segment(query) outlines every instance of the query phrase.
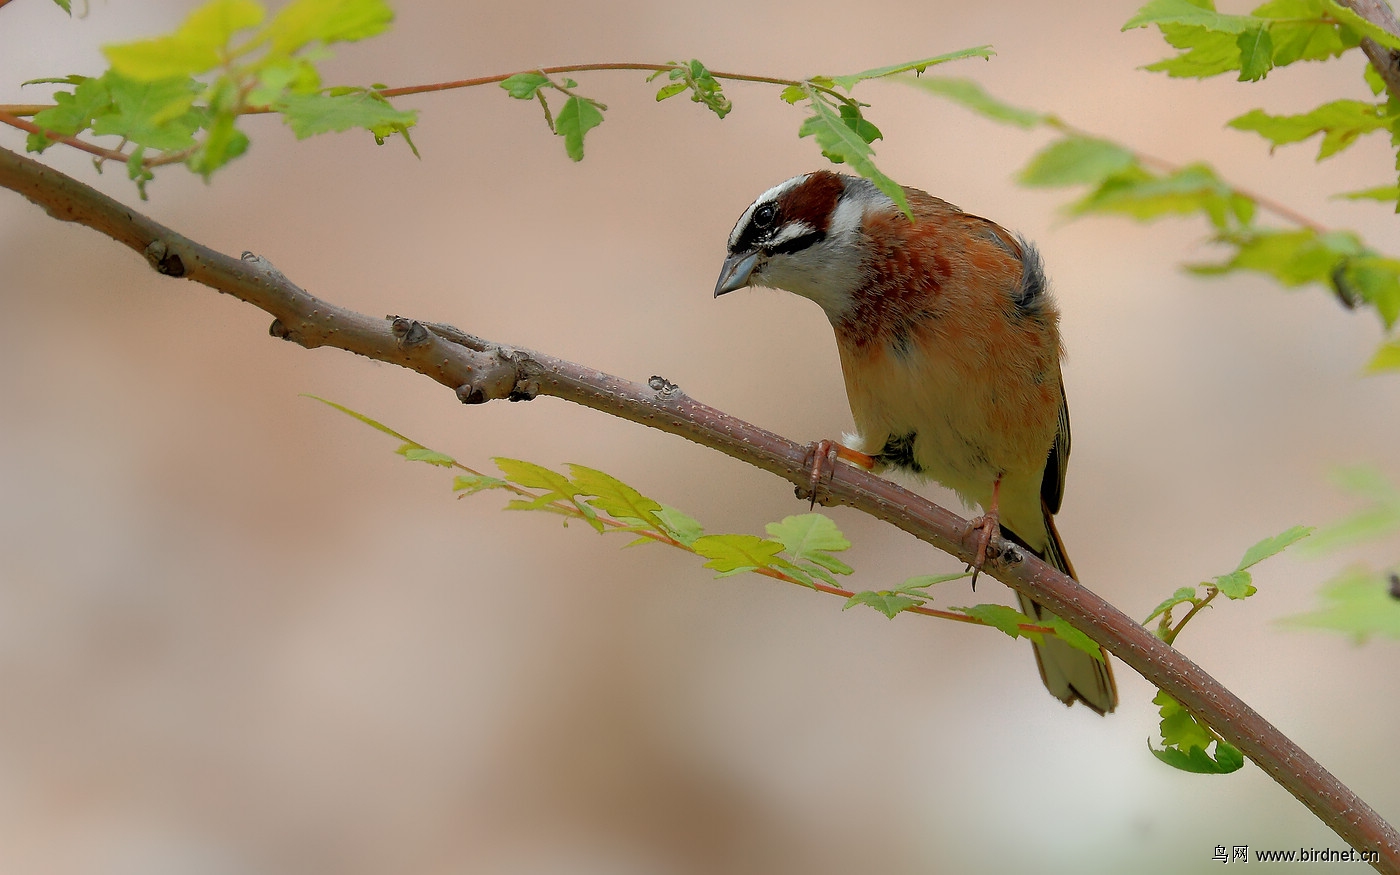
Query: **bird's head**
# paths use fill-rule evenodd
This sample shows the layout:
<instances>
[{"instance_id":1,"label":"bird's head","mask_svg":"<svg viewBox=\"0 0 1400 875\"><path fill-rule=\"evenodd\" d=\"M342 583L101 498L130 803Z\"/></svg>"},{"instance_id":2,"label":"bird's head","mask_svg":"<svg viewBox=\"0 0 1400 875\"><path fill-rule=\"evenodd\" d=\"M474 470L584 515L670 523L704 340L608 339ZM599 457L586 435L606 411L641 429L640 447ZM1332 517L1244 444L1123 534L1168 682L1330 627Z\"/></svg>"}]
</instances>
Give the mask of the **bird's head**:
<instances>
[{"instance_id":1,"label":"bird's head","mask_svg":"<svg viewBox=\"0 0 1400 875\"><path fill-rule=\"evenodd\" d=\"M895 209L893 202L869 181L827 171L817 171L790 179L761 194L742 214L729 237L727 253L715 290L715 297L752 285L782 289L816 301L835 320L851 306L852 295L866 280L866 246L861 226L869 211Z\"/></svg>"}]
</instances>

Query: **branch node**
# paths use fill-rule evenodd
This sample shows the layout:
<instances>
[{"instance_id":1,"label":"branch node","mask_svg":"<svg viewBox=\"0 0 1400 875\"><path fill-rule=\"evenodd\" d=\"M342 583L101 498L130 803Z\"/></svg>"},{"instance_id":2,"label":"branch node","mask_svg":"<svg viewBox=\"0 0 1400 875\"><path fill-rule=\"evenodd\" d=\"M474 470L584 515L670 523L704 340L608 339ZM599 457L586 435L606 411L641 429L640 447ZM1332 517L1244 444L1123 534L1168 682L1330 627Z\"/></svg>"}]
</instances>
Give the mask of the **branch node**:
<instances>
[{"instance_id":1,"label":"branch node","mask_svg":"<svg viewBox=\"0 0 1400 875\"><path fill-rule=\"evenodd\" d=\"M493 351L489 363L479 367L470 367L470 380L454 389L463 404L479 404L503 398L511 400L531 400L538 392L538 385L524 379L522 364L525 359L508 350L498 349Z\"/></svg>"},{"instance_id":2,"label":"branch node","mask_svg":"<svg viewBox=\"0 0 1400 875\"><path fill-rule=\"evenodd\" d=\"M514 402L525 401L532 401L540 392L540 387L537 381L531 378L521 377L516 382L514 386L507 396L507 400Z\"/></svg>"},{"instance_id":3,"label":"branch node","mask_svg":"<svg viewBox=\"0 0 1400 875\"><path fill-rule=\"evenodd\" d=\"M400 347L406 349L422 346L432 341L432 334L418 321L402 317L395 317L392 321L391 329Z\"/></svg>"},{"instance_id":4,"label":"branch node","mask_svg":"<svg viewBox=\"0 0 1400 875\"><path fill-rule=\"evenodd\" d=\"M241 260L248 263L261 272L270 275L277 281L286 285L293 285L287 277L269 261L264 257L250 251L243 251L240 256Z\"/></svg>"},{"instance_id":5,"label":"branch node","mask_svg":"<svg viewBox=\"0 0 1400 875\"><path fill-rule=\"evenodd\" d=\"M179 254L170 251L168 246L164 240L157 238L149 243L143 253L151 267L161 274L173 277L183 277L185 273L185 268Z\"/></svg>"},{"instance_id":6,"label":"branch node","mask_svg":"<svg viewBox=\"0 0 1400 875\"><path fill-rule=\"evenodd\" d=\"M654 375L649 378L648 383L649 388L656 392L660 400L669 400L676 397L684 397L685 394L678 385L659 375Z\"/></svg>"}]
</instances>

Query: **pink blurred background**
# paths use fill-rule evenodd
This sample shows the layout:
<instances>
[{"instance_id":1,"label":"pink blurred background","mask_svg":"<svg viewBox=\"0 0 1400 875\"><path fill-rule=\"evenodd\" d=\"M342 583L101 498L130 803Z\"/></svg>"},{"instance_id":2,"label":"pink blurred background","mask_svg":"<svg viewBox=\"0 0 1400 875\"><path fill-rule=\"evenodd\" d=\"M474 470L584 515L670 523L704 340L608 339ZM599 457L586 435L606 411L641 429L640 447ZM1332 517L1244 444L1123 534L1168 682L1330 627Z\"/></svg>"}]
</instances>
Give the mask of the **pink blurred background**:
<instances>
[{"instance_id":1,"label":"pink blurred background","mask_svg":"<svg viewBox=\"0 0 1400 875\"><path fill-rule=\"evenodd\" d=\"M153 275L133 252L0 192L0 407L0 871L60 873L486 873L1213 872L1212 846L1345 847L1252 764L1231 777L1191 777L1160 766L1145 749L1156 728L1151 686L1120 665L1123 707L1109 719L1059 705L1042 691L1027 646L985 629L879 614L751 576L716 581L690 557L501 509L497 495L453 501L449 474L396 458L392 441L302 396L311 392L346 404L479 468L496 455L599 467L720 530L761 532L763 523L805 510L786 484L705 449L556 400L464 408L442 387L392 366L269 340L267 315L202 287ZM758 191L823 162L774 88L727 84L736 109L723 123L681 97L657 107L639 73L576 76L610 111L574 166L533 107L490 87L403 101L424 111L414 137L424 157L352 134L297 142L273 119L249 120L253 149L207 186L178 170L162 172L142 205L118 167L97 176L84 158L55 147L44 159L224 252L257 251L311 291L361 311L431 318L637 379L662 373L695 397L803 441L850 427L830 330L815 306L777 291L710 297L728 230ZM1396 479L1397 379L1358 376L1381 334L1371 314L1349 314L1317 289L1288 294L1250 275L1201 281L1176 266L1213 257L1199 221L1063 220L1068 193L1019 189L1012 176L1050 134L999 127L898 84L867 84L882 169L1038 240L1063 306L1075 448L1061 528L1084 582L1139 618L1175 588L1230 570L1248 545L1297 523L1325 524L1354 506L1327 483L1331 467L1371 461ZM848 72L990 42L999 56L936 71L976 78L995 94L1176 161L1210 159L1230 179L1400 253L1396 218L1386 207L1328 197L1393 179L1393 156L1379 136L1320 166L1309 144L1278 151L1222 123L1253 106L1296 113L1338 96L1365 97L1360 57L1277 70L1263 83L1176 81L1138 69L1167 53L1155 31L1118 32L1135 2L977 4L875 0L857 14L845 3L403 3L389 36L338 50L328 82L413 84L572 62L701 58L713 68L788 76ZM1393 561L1395 543L1314 560L1287 555L1258 569L1259 596L1203 615L1178 645L1288 733L1394 822L1400 818L1397 645L1282 629L1275 620L1313 607L1318 585L1356 558ZM97 4L71 22L44 0L18 0L0 11L0 103L42 99L23 79L101 70L98 45L172 29L194 3ZM858 589L955 568L951 559L842 508ZM993 584L943 595L946 605L1009 597Z\"/></svg>"}]
</instances>

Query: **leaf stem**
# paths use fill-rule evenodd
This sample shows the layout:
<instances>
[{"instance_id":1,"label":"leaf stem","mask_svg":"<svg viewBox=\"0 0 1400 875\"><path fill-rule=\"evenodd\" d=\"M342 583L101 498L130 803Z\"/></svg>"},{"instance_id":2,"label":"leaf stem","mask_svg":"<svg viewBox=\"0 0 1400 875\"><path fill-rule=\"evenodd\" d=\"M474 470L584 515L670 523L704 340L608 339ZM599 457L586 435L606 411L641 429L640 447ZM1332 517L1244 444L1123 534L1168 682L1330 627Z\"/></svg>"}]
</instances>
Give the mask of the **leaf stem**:
<instances>
[{"instance_id":1,"label":"leaf stem","mask_svg":"<svg viewBox=\"0 0 1400 875\"><path fill-rule=\"evenodd\" d=\"M0 107L0 122L29 133L41 135L55 142L59 142L102 159L125 163L129 156L122 152L105 148L74 137L57 134L7 111L11 107Z\"/></svg>"},{"instance_id":2,"label":"leaf stem","mask_svg":"<svg viewBox=\"0 0 1400 875\"><path fill-rule=\"evenodd\" d=\"M1191 619L1211 602L1220 592L1216 586L1207 586L1207 594L1204 598L1194 602L1192 607L1173 628L1167 631L1163 638L1165 643L1172 645L1177 637Z\"/></svg>"}]
</instances>

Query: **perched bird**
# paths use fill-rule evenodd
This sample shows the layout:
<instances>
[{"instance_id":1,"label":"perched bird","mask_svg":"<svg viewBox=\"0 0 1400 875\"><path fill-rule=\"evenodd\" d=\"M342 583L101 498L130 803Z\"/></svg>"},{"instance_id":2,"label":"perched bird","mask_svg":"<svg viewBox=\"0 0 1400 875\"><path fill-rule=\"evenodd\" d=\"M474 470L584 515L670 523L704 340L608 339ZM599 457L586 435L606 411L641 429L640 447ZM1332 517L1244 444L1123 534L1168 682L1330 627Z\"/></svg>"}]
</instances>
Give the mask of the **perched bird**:
<instances>
[{"instance_id":1,"label":"perched bird","mask_svg":"<svg viewBox=\"0 0 1400 875\"><path fill-rule=\"evenodd\" d=\"M856 427L843 457L879 470L893 468L939 482L985 512L972 526L978 541L978 567L995 531L1073 577L1074 573L1052 519L1061 504L1070 445L1069 422L1060 369L1059 312L1049 292L1040 256L1027 240L918 189L904 188L914 222L869 181L824 170L787 180L762 194L742 213L728 240L728 252L715 291L716 297L747 286L776 287L810 299L822 307L834 328L847 394ZM1114 710L1118 699L1110 665L1053 637L1034 647L1042 679L1052 694L1067 705L1079 700L1100 714ZM1040 621L1051 615L1022 595L1021 610Z\"/></svg>"}]
</instances>

